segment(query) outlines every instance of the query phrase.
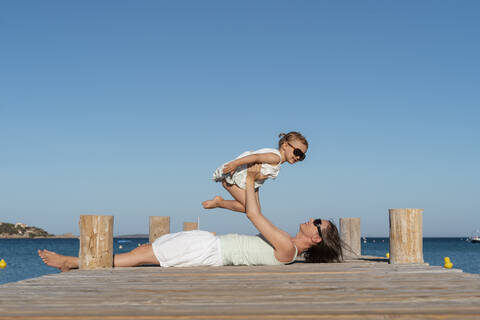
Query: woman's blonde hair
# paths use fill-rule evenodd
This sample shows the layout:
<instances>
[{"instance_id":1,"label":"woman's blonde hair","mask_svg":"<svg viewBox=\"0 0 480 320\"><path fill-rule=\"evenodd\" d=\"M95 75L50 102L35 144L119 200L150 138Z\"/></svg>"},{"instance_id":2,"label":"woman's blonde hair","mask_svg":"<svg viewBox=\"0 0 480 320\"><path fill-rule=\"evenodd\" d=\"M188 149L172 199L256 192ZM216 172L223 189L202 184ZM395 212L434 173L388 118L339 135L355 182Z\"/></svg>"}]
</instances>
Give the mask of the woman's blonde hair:
<instances>
[{"instance_id":1,"label":"woman's blonde hair","mask_svg":"<svg viewBox=\"0 0 480 320\"><path fill-rule=\"evenodd\" d=\"M283 143L288 142L290 142L294 140L298 140L302 143L308 148L308 143L305 137L300 133L295 131L291 131L286 134L284 133L280 133L279 136L280 139L278 145L279 149L281 147Z\"/></svg>"}]
</instances>

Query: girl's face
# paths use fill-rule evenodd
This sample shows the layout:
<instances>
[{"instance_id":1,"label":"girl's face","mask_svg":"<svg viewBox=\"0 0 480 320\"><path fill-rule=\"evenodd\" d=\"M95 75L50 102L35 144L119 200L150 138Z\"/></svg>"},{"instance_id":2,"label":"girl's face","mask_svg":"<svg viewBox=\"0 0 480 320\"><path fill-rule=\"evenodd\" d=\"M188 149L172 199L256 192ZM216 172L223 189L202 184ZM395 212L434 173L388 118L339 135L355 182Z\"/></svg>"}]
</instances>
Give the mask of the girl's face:
<instances>
[{"instance_id":1,"label":"girl's face","mask_svg":"<svg viewBox=\"0 0 480 320\"><path fill-rule=\"evenodd\" d=\"M293 141L288 141L283 144L283 147L285 151L285 157L287 162L291 164L293 164L299 161L303 160L301 156L299 154L298 156L298 151L296 152L293 150L298 149L305 155L307 151L307 147L301 142L298 140L291 140Z\"/></svg>"}]
</instances>

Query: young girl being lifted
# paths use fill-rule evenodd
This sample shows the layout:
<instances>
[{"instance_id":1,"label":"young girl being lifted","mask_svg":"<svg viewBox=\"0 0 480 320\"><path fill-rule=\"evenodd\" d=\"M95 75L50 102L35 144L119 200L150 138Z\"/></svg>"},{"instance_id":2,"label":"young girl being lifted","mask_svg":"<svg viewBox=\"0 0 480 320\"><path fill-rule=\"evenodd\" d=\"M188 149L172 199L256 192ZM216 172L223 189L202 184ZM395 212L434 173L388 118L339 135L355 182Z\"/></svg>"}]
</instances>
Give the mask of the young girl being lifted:
<instances>
[{"instance_id":1,"label":"young girl being lifted","mask_svg":"<svg viewBox=\"0 0 480 320\"><path fill-rule=\"evenodd\" d=\"M221 196L216 196L211 200L207 200L201 203L205 209L222 208L240 212L246 212L245 203L245 194L247 171L248 165L257 163L262 164L261 169L261 179L255 181L255 189L258 202L258 189L268 178L275 179L279 172L281 164L285 162L292 164L305 159L306 154L308 147L308 143L304 136L298 132L293 131L286 134L282 133L279 136L278 149L269 148L265 148L254 151L247 151L243 153L234 160L224 164L215 170L213 174L213 179L217 182L221 182L224 188L230 193L234 200L224 200Z\"/></svg>"}]
</instances>

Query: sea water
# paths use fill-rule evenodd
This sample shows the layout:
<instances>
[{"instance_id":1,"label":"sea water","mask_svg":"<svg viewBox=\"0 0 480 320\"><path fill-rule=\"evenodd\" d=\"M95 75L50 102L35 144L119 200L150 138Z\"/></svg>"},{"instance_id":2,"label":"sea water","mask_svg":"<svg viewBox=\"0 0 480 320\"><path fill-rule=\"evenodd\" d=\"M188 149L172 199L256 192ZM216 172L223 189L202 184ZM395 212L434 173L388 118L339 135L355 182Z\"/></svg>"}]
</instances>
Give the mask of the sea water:
<instances>
[{"instance_id":1,"label":"sea water","mask_svg":"<svg viewBox=\"0 0 480 320\"><path fill-rule=\"evenodd\" d=\"M423 238L423 250L424 262L437 266L444 266L444 257L449 257L452 263L454 268L463 270L464 272L480 274L480 243L474 243L468 242L466 238ZM368 255L386 257L386 254L389 250L389 238L367 238L365 243L362 237L362 255Z\"/></svg>"},{"instance_id":2,"label":"sea water","mask_svg":"<svg viewBox=\"0 0 480 320\"><path fill-rule=\"evenodd\" d=\"M57 269L45 265L37 254L37 249L46 249L66 255L78 256L79 244L78 239L0 239L0 260L4 259L7 264L6 268L0 270L0 284L18 281L30 278L38 277L46 274L59 273ZM465 272L480 274L480 243L473 243L467 242L465 238L424 238L423 245L424 261L432 265L443 266L444 262L444 257L449 256L455 268L461 269ZM385 257L389 249L389 238L367 238L365 242L362 238L362 255L368 255ZM148 242L148 238L114 238L114 253L119 253L131 251L139 245Z\"/></svg>"},{"instance_id":3,"label":"sea water","mask_svg":"<svg viewBox=\"0 0 480 320\"><path fill-rule=\"evenodd\" d=\"M37 253L37 249L45 249L65 255L78 256L79 250L79 239L67 239L57 238L55 239L0 239L0 260L4 259L7 264L6 268L0 270L0 284L7 283L59 272L57 269L45 265ZM148 243L149 238L114 238L114 254L121 253L130 251L142 244Z\"/></svg>"}]
</instances>

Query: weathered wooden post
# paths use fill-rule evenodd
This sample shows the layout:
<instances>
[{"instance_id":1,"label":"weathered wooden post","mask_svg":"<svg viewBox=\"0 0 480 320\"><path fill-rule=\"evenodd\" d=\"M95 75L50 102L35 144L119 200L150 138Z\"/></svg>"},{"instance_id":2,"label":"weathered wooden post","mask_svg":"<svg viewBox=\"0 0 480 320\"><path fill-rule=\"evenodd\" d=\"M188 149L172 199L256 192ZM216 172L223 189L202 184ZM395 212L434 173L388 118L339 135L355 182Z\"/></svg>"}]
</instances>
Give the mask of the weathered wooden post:
<instances>
[{"instance_id":1,"label":"weathered wooden post","mask_svg":"<svg viewBox=\"0 0 480 320\"><path fill-rule=\"evenodd\" d=\"M151 243L161 236L170 233L170 217L168 216L150 216L149 219L149 242Z\"/></svg>"},{"instance_id":2,"label":"weathered wooden post","mask_svg":"<svg viewBox=\"0 0 480 320\"><path fill-rule=\"evenodd\" d=\"M79 223L80 229L79 267L81 269L113 268L113 227L114 217L106 215L81 215Z\"/></svg>"},{"instance_id":3,"label":"weathered wooden post","mask_svg":"<svg viewBox=\"0 0 480 320\"><path fill-rule=\"evenodd\" d=\"M390 263L393 264L420 263L424 263L423 258L422 217L423 209L389 209L390 233Z\"/></svg>"},{"instance_id":4,"label":"weathered wooden post","mask_svg":"<svg viewBox=\"0 0 480 320\"><path fill-rule=\"evenodd\" d=\"M360 222L360 218L340 218L339 222L340 230L340 235L342 242L342 247L345 258L353 258L361 256L361 243Z\"/></svg>"},{"instance_id":5,"label":"weathered wooden post","mask_svg":"<svg viewBox=\"0 0 480 320\"><path fill-rule=\"evenodd\" d=\"M198 229L198 223L196 222L184 222L183 225L183 231L187 231L196 230Z\"/></svg>"}]
</instances>

